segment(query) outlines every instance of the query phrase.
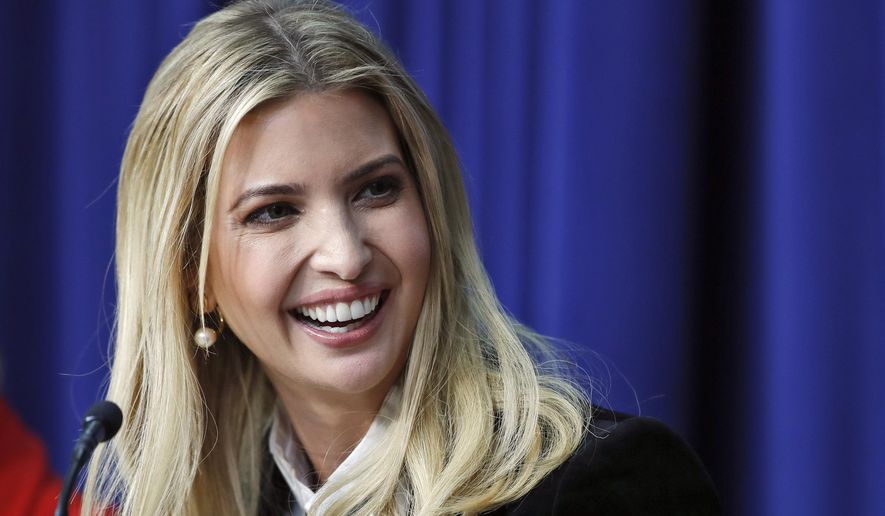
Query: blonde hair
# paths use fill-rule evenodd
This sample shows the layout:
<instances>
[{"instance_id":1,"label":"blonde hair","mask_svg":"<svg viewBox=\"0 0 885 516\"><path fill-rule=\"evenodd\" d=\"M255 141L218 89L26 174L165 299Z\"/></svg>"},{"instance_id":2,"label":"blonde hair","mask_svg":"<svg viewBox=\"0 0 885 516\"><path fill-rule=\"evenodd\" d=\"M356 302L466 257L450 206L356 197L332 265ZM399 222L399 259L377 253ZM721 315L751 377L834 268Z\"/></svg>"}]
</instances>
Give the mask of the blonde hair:
<instances>
[{"instance_id":1,"label":"blonde hair","mask_svg":"<svg viewBox=\"0 0 885 516\"><path fill-rule=\"evenodd\" d=\"M116 341L108 397L123 406L125 416L121 434L92 461L85 488L86 513L114 504L120 514L257 514L266 461L266 435L276 397L256 358L229 332L209 358L192 345L193 330L202 320L211 221L224 151L240 119L264 102L303 93L356 88L372 93L388 109L421 194L432 245L431 271L408 362L402 374L402 409L372 456L319 490L316 504L331 514L395 514L403 501L411 514L478 513L518 499L572 454L581 441L589 413L586 395L569 380L546 341L513 321L500 306L477 255L457 157L447 134L424 95L380 42L346 12L323 1L241 1L206 17L164 61L150 84L132 130L122 162L118 196L116 265L118 290Z\"/></svg>"}]
</instances>

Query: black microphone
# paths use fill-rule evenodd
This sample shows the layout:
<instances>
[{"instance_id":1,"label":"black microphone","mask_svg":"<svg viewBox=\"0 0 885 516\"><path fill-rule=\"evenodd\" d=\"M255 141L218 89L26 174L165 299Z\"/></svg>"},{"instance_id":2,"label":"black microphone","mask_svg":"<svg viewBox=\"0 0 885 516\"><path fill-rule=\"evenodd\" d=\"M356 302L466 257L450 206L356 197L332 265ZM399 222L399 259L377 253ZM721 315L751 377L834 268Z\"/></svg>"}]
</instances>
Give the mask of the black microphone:
<instances>
[{"instance_id":1,"label":"black microphone","mask_svg":"<svg viewBox=\"0 0 885 516\"><path fill-rule=\"evenodd\" d=\"M109 440L118 432L122 423L122 412L117 405L109 401L100 401L93 405L87 412L84 418L81 432L75 444L71 461L71 466L65 479L54 516L67 516L69 502L75 482L80 471L87 461L98 444Z\"/></svg>"}]
</instances>

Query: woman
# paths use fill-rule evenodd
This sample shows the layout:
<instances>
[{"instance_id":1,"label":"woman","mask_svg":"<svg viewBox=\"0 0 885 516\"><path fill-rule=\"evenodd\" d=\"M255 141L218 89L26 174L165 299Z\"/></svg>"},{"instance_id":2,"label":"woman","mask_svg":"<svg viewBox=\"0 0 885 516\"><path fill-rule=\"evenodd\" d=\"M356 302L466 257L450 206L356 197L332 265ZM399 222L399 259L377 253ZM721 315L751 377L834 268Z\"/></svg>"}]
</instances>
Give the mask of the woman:
<instances>
[{"instance_id":1,"label":"woman","mask_svg":"<svg viewBox=\"0 0 885 516\"><path fill-rule=\"evenodd\" d=\"M114 503L121 514L432 514L601 510L637 507L715 511L715 496L693 454L660 424L633 418L614 426L611 414L591 416L586 395L550 364L559 363L545 342L504 315L478 259L456 156L445 131L420 90L372 34L335 6L311 1L240 1L202 20L163 63L149 86L126 148L120 177L117 239L118 323L109 397L125 408L123 431L91 466L85 497L92 510Z\"/></svg>"}]
</instances>

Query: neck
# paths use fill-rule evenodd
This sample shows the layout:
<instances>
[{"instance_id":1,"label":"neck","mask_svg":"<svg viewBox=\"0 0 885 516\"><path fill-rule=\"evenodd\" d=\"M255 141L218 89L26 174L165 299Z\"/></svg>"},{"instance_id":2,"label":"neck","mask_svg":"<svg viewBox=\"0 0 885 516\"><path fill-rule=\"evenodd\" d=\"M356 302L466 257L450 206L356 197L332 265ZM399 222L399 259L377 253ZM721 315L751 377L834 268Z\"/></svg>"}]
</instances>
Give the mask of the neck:
<instances>
[{"instance_id":1,"label":"neck","mask_svg":"<svg viewBox=\"0 0 885 516\"><path fill-rule=\"evenodd\" d=\"M343 396L333 394L321 395L301 396L293 392L281 392L278 388L278 394L283 405L293 430L297 436L313 468L315 487L321 486L349 455L366 433L379 410L387 391Z\"/></svg>"}]
</instances>

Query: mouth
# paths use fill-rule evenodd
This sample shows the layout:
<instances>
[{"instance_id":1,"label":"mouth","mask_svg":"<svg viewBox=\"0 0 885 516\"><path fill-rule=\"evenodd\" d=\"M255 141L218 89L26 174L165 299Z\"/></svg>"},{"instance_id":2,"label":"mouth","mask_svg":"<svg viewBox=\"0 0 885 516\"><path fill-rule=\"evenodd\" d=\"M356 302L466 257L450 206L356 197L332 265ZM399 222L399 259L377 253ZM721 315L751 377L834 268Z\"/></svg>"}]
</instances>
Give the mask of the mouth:
<instances>
[{"instance_id":1,"label":"mouth","mask_svg":"<svg viewBox=\"0 0 885 516\"><path fill-rule=\"evenodd\" d=\"M344 334L360 329L374 319L380 311L389 296L390 290L385 290L380 293L346 302L341 302L301 306L289 311L290 315L300 322L317 331L335 334Z\"/></svg>"}]
</instances>

